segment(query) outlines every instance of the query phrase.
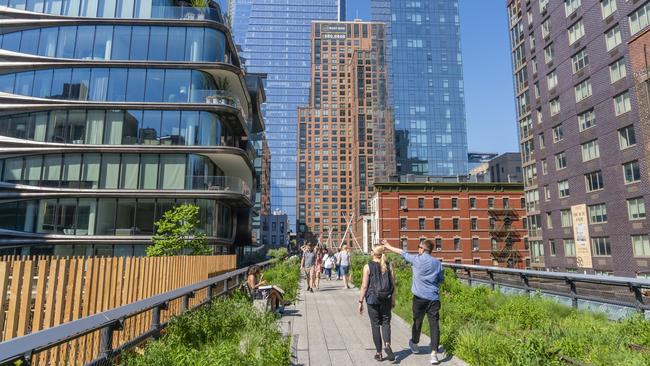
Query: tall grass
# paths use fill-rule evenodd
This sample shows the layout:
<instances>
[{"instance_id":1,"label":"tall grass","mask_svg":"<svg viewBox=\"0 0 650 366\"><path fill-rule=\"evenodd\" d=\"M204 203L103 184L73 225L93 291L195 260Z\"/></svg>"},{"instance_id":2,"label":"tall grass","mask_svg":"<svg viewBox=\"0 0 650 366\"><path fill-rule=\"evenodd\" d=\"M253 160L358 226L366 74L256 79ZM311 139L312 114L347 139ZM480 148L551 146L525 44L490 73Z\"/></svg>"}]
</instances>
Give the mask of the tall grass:
<instances>
[{"instance_id":1,"label":"tall grass","mask_svg":"<svg viewBox=\"0 0 650 366\"><path fill-rule=\"evenodd\" d=\"M441 287L441 342L447 350L472 365L496 365L565 365L563 358L570 358L587 365L616 365L635 366L650 365L650 323L638 315L619 322L609 320L603 315L574 309L537 296L530 297L501 294L486 287L470 287L460 281L451 270L445 270L445 282ZM389 260L396 272L397 296L394 312L408 322L412 321L411 305L412 297L410 290L412 273L409 265L400 257L390 255ZM353 259L353 282L360 285L362 266L370 259L366 256L356 255ZM641 345L647 352L631 350L630 345ZM428 335L428 326L425 320L425 331Z\"/></svg>"},{"instance_id":2,"label":"tall grass","mask_svg":"<svg viewBox=\"0 0 650 366\"><path fill-rule=\"evenodd\" d=\"M144 354L128 353L122 357L121 364L127 366L142 366L146 365L167 366L205 365L224 366L281 366L290 365L291 359L290 340L282 337L277 322L277 318L273 313L260 311L252 306L250 301L238 293L230 297L215 299L210 306L173 318L168 327L165 334L160 340L149 342L144 349ZM294 259L275 263L272 268L264 271L267 282L282 287L285 291L285 299L295 300L299 278L299 263Z\"/></svg>"}]
</instances>

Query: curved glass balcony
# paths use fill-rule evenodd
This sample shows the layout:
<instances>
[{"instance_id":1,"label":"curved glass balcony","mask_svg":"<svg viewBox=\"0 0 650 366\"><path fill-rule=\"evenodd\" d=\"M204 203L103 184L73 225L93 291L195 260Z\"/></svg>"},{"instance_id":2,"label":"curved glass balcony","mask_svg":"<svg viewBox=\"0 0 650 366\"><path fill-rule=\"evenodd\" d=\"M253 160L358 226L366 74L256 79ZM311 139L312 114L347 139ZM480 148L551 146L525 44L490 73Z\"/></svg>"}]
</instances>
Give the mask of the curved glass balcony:
<instances>
[{"instance_id":1,"label":"curved glass balcony","mask_svg":"<svg viewBox=\"0 0 650 366\"><path fill-rule=\"evenodd\" d=\"M32 12L73 17L110 18L151 19L209 20L223 23L223 17L220 10L212 8L200 8L184 6L173 6L173 1L168 1L168 5L153 5L151 0L120 1L114 0L80 0L69 2L61 0L0 0L0 5Z\"/></svg>"},{"instance_id":2,"label":"curved glass balcony","mask_svg":"<svg viewBox=\"0 0 650 366\"><path fill-rule=\"evenodd\" d=\"M0 49L45 57L84 60L110 60L212 62L220 62L231 63L231 52L228 48L224 33L216 29L201 27L185 27L106 25L82 25L38 28L0 34Z\"/></svg>"},{"instance_id":3,"label":"curved glass balcony","mask_svg":"<svg viewBox=\"0 0 650 366\"><path fill-rule=\"evenodd\" d=\"M224 117L219 114L201 111L124 110L94 110L55 110L47 112L36 112L4 115L0 117L0 136L41 142L103 145L159 145L212 146L223 146L238 147L241 136L235 133L228 123L224 123Z\"/></svg>"},{"instance_id":4,"label":"curved glass balcony","mask_svg":"<svg viewBox=\"0 0 650 366\"><path fill-rule=\"evenodd\" d=\"M238 173L223 170L210 159L202 155L183 154L82 153L67 153L61 154L32 155L0 159L1 182L38 187L82 189L168 190L222 190L250 196L250 186L239 177L225 175ZM200 172L200 175L187 175Z\"/></svg>"},{"instance_id":5,"label":"curved glass balcony","mask_svg":"<svg viewBox=\"0 0 650 366\"><path fill-rule=\"evenodd\" d=\"M93 198L60 198L6 202L0 202L0 229L39 234L55 234L69 236L150 236L155 233L155 222L160 219L165 212L183 203L191 203L199 206L199 229L208 236L230 240L233 233L233 209L225 204L206 199Z\"/></svg>"}]
</instances>

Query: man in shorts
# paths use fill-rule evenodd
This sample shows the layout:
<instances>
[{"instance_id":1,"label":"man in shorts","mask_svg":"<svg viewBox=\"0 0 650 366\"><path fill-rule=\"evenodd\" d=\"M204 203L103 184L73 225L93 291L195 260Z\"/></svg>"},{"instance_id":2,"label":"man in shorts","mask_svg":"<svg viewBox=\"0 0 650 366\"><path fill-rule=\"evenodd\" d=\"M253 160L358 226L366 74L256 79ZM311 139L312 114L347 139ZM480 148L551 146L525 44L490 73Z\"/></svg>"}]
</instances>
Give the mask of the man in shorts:
<instances>
[{"instance_id":1,"label":"man in shorts","mask_svg":"<svg viewBox=\"0 0 650 366\"><path fill-rule=\"evenodd\" d=\"M314 281L316 275L315 271L315 267L316 255L314 251L312 243L308 243L303 253L301 263L301 269L305 275L307 286L307 290L313 293L313 289Z\"/></svg>"}]
</instances>

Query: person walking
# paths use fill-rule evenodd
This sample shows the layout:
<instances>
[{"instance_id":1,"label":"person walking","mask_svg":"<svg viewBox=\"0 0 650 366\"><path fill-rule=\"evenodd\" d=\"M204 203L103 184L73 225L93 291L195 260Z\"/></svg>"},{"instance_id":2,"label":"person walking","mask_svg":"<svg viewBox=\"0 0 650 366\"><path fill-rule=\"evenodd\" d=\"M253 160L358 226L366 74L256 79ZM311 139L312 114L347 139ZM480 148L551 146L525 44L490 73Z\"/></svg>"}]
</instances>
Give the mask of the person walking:
<instances>
[{"instance_id":1,"label":"person walking","mask_svg":"<svg viewBox=\"0 0 650 366\"><path fill-rule=\"evenodd\" d=\"M335 262L333 255L330 255L328 249L324 249L325 253L323 257L323 265L325 278L327 278L329 282L331 280L332 270L333 267Z\"/></svg>"},{"instance_id":2,"label":"person walking","mask_svg":"<svg viewBox=\"0 0 650 366\"><path fill-rule=\"evenodd\" d=\"M341 276L343 280L345 288L350 289L349 283L350 257L350 248L346 244L342 244L340 253L339 258L339 264L340 268Z\"/></svg>"},{"instance_id":3,"label":"person walking","mask_svg":"<svg viewBox=\"0 0 650 366\"><path fill-rule=\"evenodd\" d=\"M410 254L403 250L392 246L385 240L381 240L385 249L398 254L402 256L406 261L412 265L412 284L413 302L412 307L413 317L412 336L409 341L409 345L413 353L419 353L419 349L418 345L424 316L427 315L431 334L430 340L431 348L431 364L436 365L440 363L438 357L439 337L439 312L441 305L439 299L439 287L444 281L444 274L441 261L432 257L433 240L426 240L420 243L418 247L418 255Z\"/></svg>"},{"instance_id":4,"label":"person walking","mask_svg":"<svg viewBox=\"0 0 650 366\"><path fill-rule=\"evenodd\" d=\"M300 267L305 276L307 285L307 291L313 292L313 282L315 275L315 255L313 247L311 243L308 243L303 254Z\"/></svg>"},{"instance_id":5,"label":"person walking","mask_svg":"<svg viewBox=\"0 0 650 366\"><path fill-rule=\"evenodd\" d=\"M374 247L372 251L372 260L363 267L363 276L359 301L359 313L363 314L363 302L365 298L367 304L374 344L376 349L375 360L379 361L383 361L382 347L386 354L386 358L390 361L395 361L395 356L391 348L391 310L395 305L395 300L396 290L394 273L391 269L390 264L386 261L385 250L383 246L379 245Z\"/></svg>"},{"instance_id":6,"label":"person walking","mask_svg":"<svg viewBox=\"0 0 650 366\"><path fill-rule=\"evenodd\" d=\"M341 252L340 248L337 248L337 252L334 255L335 259L336 275L336 280L340 280L341 278L341 273L340 258Z\"/></svg>"},{"instance_id":7,"label":"person walking","mask_svg":"<svg viewBox=\"0 0 650 366\"><path fill-rule=\"evenodd\" d=\"M316 256L315 263L314 277L312 283L312 289L319 289L320 279L322 269L323 249L324 248L318 247L317 246L315 253Z\"/></svg>"}]
</instances>

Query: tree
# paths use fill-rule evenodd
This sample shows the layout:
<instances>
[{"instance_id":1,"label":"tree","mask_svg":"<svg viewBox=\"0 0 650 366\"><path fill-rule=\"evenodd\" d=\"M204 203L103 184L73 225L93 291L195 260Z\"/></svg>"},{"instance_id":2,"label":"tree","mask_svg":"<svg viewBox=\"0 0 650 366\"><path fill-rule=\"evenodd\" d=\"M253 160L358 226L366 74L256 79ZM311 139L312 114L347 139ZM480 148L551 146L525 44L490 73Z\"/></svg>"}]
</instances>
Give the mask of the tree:
<instances>
[{"instance_id":1,"label":"tree","mask_svg":"<svg viewBox=\"0 0 650 366\"><path fill-rule=\"evenodd\" d=\"M155 223L156 227L156 233L152 239L153 245L147 247L146 252L148 257L159 256L169 256L185 254L190 255L205 255L212 254L212 251L206 243L205 234L198 231L199 219L199 207L192 204L183 204L165 212L162 218Z\"/></svg>"}]
</instances>

